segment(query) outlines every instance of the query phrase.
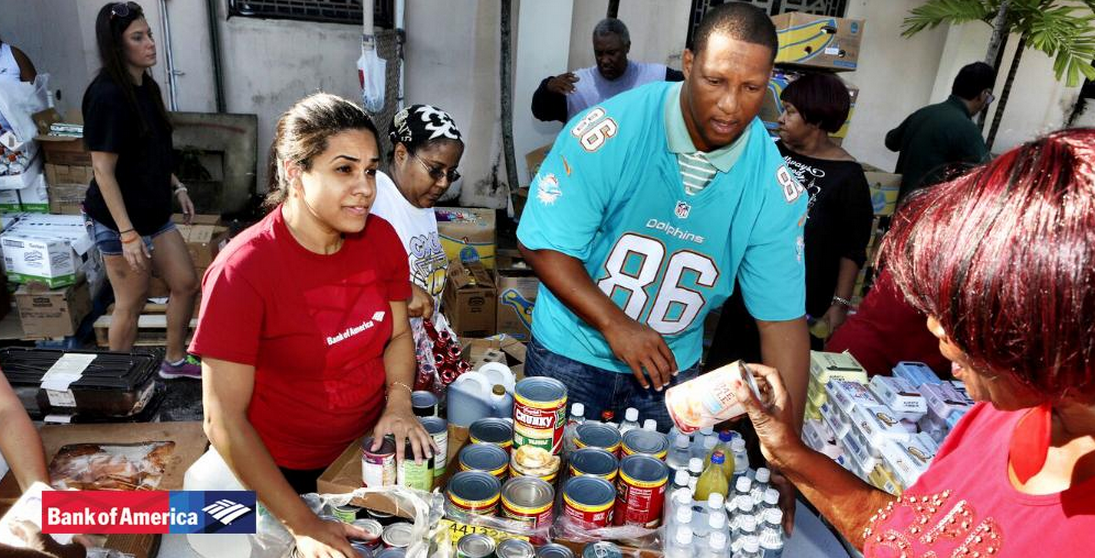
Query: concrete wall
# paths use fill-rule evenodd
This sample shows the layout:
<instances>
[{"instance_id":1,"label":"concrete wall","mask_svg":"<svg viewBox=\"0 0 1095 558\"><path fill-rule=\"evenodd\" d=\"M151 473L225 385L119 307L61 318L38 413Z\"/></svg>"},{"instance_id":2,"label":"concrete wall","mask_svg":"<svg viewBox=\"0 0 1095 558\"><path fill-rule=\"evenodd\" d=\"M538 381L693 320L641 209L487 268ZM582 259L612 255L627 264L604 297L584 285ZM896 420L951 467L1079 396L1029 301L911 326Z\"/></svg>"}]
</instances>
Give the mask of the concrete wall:
<instances>
[{"instance_id":1,"label":"concrete wall","mask_svg":"<svg viewBox=\"0 0 1095 558\"><path fill-rule=\"evenodd\" d=\"M620 2L618 16L628 27L632 44L629 57L637 61L663 63L680 70L680 57L685 45L691 4L690 0L625 0ZM607 13L608 0L581 0L575 2L569 49L568 69L576 69L591 66L595 64L592 47L592 32L594 27Z\"/></svg>"}]
</instances>

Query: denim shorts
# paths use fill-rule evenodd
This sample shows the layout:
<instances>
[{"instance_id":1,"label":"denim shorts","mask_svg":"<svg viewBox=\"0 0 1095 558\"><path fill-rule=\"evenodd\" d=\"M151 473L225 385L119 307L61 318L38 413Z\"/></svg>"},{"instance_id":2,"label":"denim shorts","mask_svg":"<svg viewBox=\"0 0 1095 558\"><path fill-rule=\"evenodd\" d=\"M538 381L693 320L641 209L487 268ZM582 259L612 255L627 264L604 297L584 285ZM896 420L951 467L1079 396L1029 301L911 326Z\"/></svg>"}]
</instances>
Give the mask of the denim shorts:
<instances>
[{"instance_id":1,"label":"denim shorts","mask_svg":"<svg viewBox=\"0 0 1095 558\"><path fill-rule=\"evenodd\" d=\"M612 410L616 421L623 420L624 411L629 407L635 407L639 412L641 422L647 419L656 419L660 432L668 432L673 425L665 405L664 396L667 386L658 392L652 387L644 390L631 372L621 373L588 365L553 352L533 338L526 347L525 376L548 376L560 381L567 387L568 403L580 402L584 405L586 419L599 420L604 410ZM697 363L691 367L681 371L671 379L670 386L690 380L698 375L699 367Z\"/></svg>"},{"instance_id":2,"label":"denim shorts","mask_svg":"<svg viewBox=\"0 0 1095 558\"><path fill-rule=\"evenodd\" d=\"M89 217L85 217L89 233L95 242L102 255L121 255L123 251L122 242L119 232ZM153 239L165 233L176 229L175 223L170 220L154 233L141 238L150 253L153 249Z\"/></svg>"}]
</instances>

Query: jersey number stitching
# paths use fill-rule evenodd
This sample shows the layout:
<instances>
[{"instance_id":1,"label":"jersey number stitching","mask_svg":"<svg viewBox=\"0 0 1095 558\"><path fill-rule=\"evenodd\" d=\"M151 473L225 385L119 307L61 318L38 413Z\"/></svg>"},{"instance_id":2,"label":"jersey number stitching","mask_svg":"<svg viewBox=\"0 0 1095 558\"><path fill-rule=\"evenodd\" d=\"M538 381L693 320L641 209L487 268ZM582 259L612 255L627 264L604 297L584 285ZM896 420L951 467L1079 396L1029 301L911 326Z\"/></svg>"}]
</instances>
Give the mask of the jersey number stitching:
<instances>
[{"instance_id":1,"label":"jersey number stitching","mask_svg":"<svg viewBox=\"0 0 1095 558\"><path fill-rule=\"evenodd\" d=\"M571 133L574 137L579 138L579 143L586 151L593 152L598 150L606 143L608 139L616 135L618 131L618 126L615 120L611 118L606 118L606 113L602 107L595 107L578 123L572 128Z\"/></svg>"}]
</instances>

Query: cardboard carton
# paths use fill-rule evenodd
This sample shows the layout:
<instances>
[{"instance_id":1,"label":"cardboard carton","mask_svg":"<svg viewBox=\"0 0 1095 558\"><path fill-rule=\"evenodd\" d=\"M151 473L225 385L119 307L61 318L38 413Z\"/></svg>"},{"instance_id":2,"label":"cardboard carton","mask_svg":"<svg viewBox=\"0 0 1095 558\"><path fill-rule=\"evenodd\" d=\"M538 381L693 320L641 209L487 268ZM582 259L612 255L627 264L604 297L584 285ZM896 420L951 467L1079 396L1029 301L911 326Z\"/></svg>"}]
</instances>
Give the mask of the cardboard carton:
<instances>
[{"instance_id":1,"label":"cardboard carton","mask_svg":"<svg viewBox=\"0 0 1095 558\"><path fill-rule=\"evenodd\" d=\"M527 348L525 344L507 335L500 335L482 339L461 339L462 357L470 363L472 370L476 370L484 364L494 362L504 364L510 368L518 380L524 377L523 371Z\"/></svg>"},{"instance_id":2,"label":"cardboard carton","mask_svg":"<svg viewBox=\"0 0 1095 558\"><path fill-rule=\"evenodd\" d=\"M465 262L480 261L487 270L495 268L496 233L495 212L491 209L467 208L440 208L435 208L440 240L449 260L458 259Z\"/></svg>"},{"instance_id":3,"label":"cardboard carton","mask_svg":"<svg viewBox=\"0 0 1095 558\"><path fill-rule=\"evenodd\" d=\"M80 281L78 284L51 290L38 283L20 286L14 295L25 338L53 338L74 335L85 317L90 313L92 308L90 291L87 281Z\"/></svg>"},{"instance_id":4,"label":"cardboard carton","mask_svg":"<svg viewBox=\"0 0 1095 558\"><path fill-rule=\"evenodd\" d=\"M520 341L526 342L531 339L532 313L540 283L538 279L531 270L510 270L499 270L497 281L498 296L496 329L498 333L509 335Z\"/></svg>"},{"instance_id":5,"label":"cardboard carton","mask_svg":"<svg viewBox=\"0 0 1095 558\"><path fill-rule=\"evenodd\" d=\"M0 189L0 212L11 213L20 212L21 208L18 190L4 190Z\"/></svg>"},{"instance_id":6,"label":"cardboard carton","mask_svg":"<svg viewBox=\"0 0 1095 558\"><path fill-rule=\"evenodd\" d=\"M93 168L90 166L66 165L51 163L45 163L44 168L47 181L50 187L65 184L80 184L87 186L94 177Z\"/></svg>"},{"instance_id":7,"label":"cardboard carton","mask_svg":"<svg viewBox=\"0 0 1095 558\"><path fill-rule=\"evenodd\" d=\"M229 231L227 227L203 224L194 224L190 225L176 225L183 238L195 267L203 269L209 267L221 249L225 247L229 240Z\"/></svg>"},{"instance_id":8,"label":"cardboard carton","mask_svg":"<svg viewBox=\"0 0 1095 558\"><path fill-rule=\"evenodd\" d=\"M29 213L49 213L49 195L44 174L39 174L37 178L31 183L22 189L18 190L21 209L21 211Z\"/></svg>"},{"instance_id":9,"label":"cardboard carton","mask_svg":"<svg viewBox=\"0 0 1095 558\"><path fill-rule=\"evenodd\" d=\"M37 157L27 166L22 173L18 174L0 176L0 190L18 190L24 188L33 184L43 176L43 172L41 158Z\"/></svg>"},{"instance_id":10,"label":"cardboard carton","mask_svg":"<svg viewBox=\"0 0 1095 558\"><path fill-rule=\"evenodd\" d=\"M823 68L833 71L856 71L861 40L863 33L863 20L814 15L801 12L792 12L778 15L771 18L776 27L779 40L779 49L775 63Z\"/></svg>"},{"instance_id":11,"label":"cardboard carton","mask_svg":"<svg viewBox=\"0 0 1095 558\"><path fill-rule=\"evenodd\" d=\"M896 209L898 196L900 188L902 175L882 172L873 172L867 171L865 175L869 186L873 208L876 216L888 216L893 214Z\"/></svg>"},{"instance_id":12,"label":"cardboard carton","mask_svg":"<svg viewBox=\"0 0 1095 558\"><path fill-rule=\"evenodd\" d=\"M778 120L783 112L783 105L780 97L787 86L792 82L802 76L803 72L788 68L775 68L769 80L768 89L759 116L771 133L778 129ZM859 92L859 88L845 80L842 80L848 90L850 105L848 116L842 126L837 132L829 134L839 145L847 135L851 120L854 114Z\"/></svg>"},{"instance_id":13,"label":"cardboard carton","mask_svg":"<svg viewBox=\"0 0 1095 558\"><path fill-rule=\"evenodd\" d=\"M52 108L34 114L33 118L38 129L38 135L34 138L38 145L46 162L61 165L91 166L91 157L81 137L49 136L50 126L54 123L65 121L77 123L83 123L77 114L70 115L66 120Z\"/></svg>"},{"instance_id":14,"label":"cardboard carton","mask_svg":"<svg viewBox=\"0 0 1095 558\"><path fill-rule=\"evenodd\" d=\"M86 196L88 184L58 184L50 183L48 188L49 208L49 212L53 214L74 215L80 215L82 211L82 204Z\"/></svg>"},{"instance_id":15,"label":"cardboard carton","mask_svg":"<svg viewBox=\"0 0 1095 558\"><path fill-rule=\"evenodd\" d=\"M546 157L552 145L550 143L528 152L525 156L529 182L533 180L538 172L539 168Z\"/></svg>"},{"instance_id":16,"label":"cardboard carton","mask_svg":"<svg viewBox=\"0 0 1095 558\"><path fill-rule=\"evenodd\" d=\"M3 252L5 269L10 282L19 283L39 281L52 288L75 284L78 274L91 255L93 243L88 234L83 220L80 216L58 215L26 215L0 235L0 246Z\"/></svg>"},{"instance_id":17,"label":"cardboard carton","mask_svg":"<svg viewBox=\"0 0 1095 558\"><path fill-rule=\"evenodd\" d=\"M496 323L496 288L493 280L482 264L477 262L461 263L458 259L450 262L447 274L447 281L443 295L443 308L453 330L461 337L486 337L494 334Z\"/></svg>"}]
</instances>

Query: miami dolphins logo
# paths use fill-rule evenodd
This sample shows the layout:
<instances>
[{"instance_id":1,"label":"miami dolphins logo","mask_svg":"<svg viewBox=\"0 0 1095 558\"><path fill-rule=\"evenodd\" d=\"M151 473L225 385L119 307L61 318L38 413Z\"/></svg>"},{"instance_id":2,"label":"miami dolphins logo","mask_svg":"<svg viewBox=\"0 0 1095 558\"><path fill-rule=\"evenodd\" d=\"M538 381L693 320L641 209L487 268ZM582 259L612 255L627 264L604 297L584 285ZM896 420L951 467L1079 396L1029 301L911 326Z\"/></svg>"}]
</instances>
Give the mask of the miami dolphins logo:
<instances>
[{"instance_id":1,"label":"miami dolphins logo","mask_svg":"<svg viewBox=\"0 0 1095 558\"><path fill-rule=\"evenodd\" d=\"M517 290L511 288L503 291L500 299L502 304L512 308L525 327L531 331L532 317L534 303L523 297Z\"/></svg>"},{"instance_id":2,"label":"miami dolphins logo","mask_svg":"<svg viewBox=\"0 0 1095 558\"><path fill-rule=\"evenodd\" d=\"M835 19L826 18L778 31L779 45L779 53L776 62L801 62L809 60L829 47L836 35L837 23Z\"/></svg>"}]
</instances>

